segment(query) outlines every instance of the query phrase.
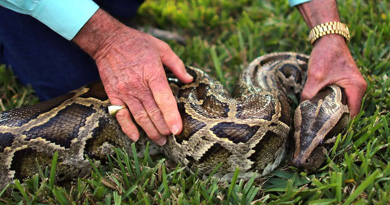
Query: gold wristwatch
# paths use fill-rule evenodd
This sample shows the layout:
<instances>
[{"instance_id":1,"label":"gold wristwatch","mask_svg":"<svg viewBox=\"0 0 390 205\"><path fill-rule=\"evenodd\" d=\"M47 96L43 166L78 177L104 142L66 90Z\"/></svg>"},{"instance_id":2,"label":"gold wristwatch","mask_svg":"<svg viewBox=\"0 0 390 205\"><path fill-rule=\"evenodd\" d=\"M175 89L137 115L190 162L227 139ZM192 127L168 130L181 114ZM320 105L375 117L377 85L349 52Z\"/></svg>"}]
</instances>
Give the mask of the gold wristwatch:
<instances>
[{"instance_id":1,"label":"gold wristwatch","mask_svg":"<svg viewBox=\"0 0 390 205\"><path fill-rule=\"evenodd\" d=\"M316 26L312 29L311 30L309 34L308 39L312 44L319 38L326 35L331 34L338 34L343 36L346 40L347 41L349 41L350 37L350 35L348 27L344 24L340 22L325 22L327 23L320 24Z\"/></svg>"}]
</instances>

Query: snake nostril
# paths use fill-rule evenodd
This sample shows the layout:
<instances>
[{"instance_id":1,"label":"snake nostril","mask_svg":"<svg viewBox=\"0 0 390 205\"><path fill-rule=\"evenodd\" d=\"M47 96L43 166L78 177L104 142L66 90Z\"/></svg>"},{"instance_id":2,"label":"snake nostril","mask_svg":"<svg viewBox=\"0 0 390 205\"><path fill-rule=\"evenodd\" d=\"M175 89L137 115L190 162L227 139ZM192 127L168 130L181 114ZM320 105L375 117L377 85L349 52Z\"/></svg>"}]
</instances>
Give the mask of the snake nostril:
<instances>
[{"instance_id":1,"label":"snake nostril","mask_svg":"<svg viewBox=\"0 0 390 205\"><path fill-rule=\"evenodd\" d=\"M293 166L294 166L300 169L303 168L304 163L303 162L300 157L295 157L297 158L292 159L292 161L291 161Z\"/></svg>"}]
</instances>

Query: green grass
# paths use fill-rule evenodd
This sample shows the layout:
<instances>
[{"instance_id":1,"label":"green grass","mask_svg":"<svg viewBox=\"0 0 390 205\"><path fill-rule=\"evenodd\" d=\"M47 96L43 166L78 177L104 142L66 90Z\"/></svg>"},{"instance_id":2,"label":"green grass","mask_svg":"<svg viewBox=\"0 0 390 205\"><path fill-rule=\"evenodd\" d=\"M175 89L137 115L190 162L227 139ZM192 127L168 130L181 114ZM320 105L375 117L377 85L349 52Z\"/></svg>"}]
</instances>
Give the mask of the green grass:
<instances>
[{"instance_id":1,"label":"green grass","mask_svg":"<svg viewBox=\"0 0 390 205\"><path fill-rule=\"evenodd\" d=\"M360 1L347 0L338 2L341 18L350 27L352 39L349 44L352 54L368 84L368 88L360 114L351 121L344 133L338 135L335 145L329 150L327 162L316 174L302 172L286 165L282 166L271 174L260 180L241 181L234 177L230 182L222 183L211 177L204 179L200 176L188 173L182 166L172 166L163 159L153 159L148 156L142 159L128 155L136 150L116 150L116 156L110 160L107 167L96 167L89 178L79 179L71 184L61 186L53 184L52 175L54 170L42 170L40 174L21 184L16 180L12 194L0 192L0 203L46 203L67 204L71 203L100 204L154 204L158 203L169 204L236 204L263 203L286 204L296 203L311 204L387 204L390 200L390 146L389 115L390 101L389 93L390 85L389 73L390 25L390 4L385 1ZM241 0L193 0L189 1L155 0L146 2L139 11L138 23L175 31L188 39L185 46L172 42L167 42L186 64L202 68L222 82L228 89L232 88L240 70L256 57L266 53L277 51L294 51L310 54L312 46L305 40L309 31L297 10L290 8L286 0L259 1ZM18 85L7 69L3 65L0 69L0 109L4 110L38 102L30 88Z\"/></svg>"}]
</instances>

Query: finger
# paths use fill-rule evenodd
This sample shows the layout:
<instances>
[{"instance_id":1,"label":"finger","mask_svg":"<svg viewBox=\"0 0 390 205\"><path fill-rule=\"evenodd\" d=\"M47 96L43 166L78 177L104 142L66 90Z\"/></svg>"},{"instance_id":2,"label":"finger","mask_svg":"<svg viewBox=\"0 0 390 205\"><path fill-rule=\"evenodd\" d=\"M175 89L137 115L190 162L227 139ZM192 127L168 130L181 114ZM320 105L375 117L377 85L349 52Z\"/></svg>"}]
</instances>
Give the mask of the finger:
<instances>
[{"instance_id":1,"label":"finger","mask_svg":"<svg viewBox=\"0 0 390 205\"><path fill-rule=\"evenodd\" d=\"M122 109L117 112L116 114L116 118L122 130L131 140L136 141L139 139L139 133L138 129L134 123L133 122L131 118L129 110L126 108L127 109ZM113 98L115 99L110 100L113 105L124 105L124 104L121 100L117 99Z\"/></svg>"},{"instance_id":2,"label":"finger","mask_svg":"<svg viewBox=\"0 0 390 205\"><path fill-rule=\"evenodd\" d=\"M178 110L176 99L175 99L171 90L168 84L165 79L165 81L158 82L154 82L150 84L150 90L151 88L153 94L154 100L156 103L161 112L168 127L173 134L179 134L182 130L182 122L179 111Z\"/></svg>"},{"instance_id":3,"label":"finger","mask_svg":"<svg viewBox=\"0 0 390 205\"><path fill-rule=\"evenodd\" d=\"M349 110L350 108L350 113L351 117L354 117L359 114L361 105L361 103L365 90L363 89L359 89L355 87L350 87L352 88L346 88L345 91L346 96L347 94L347 99Z\"/></svg>"},{"instance_id":4,"label":"finger","mask_svg":"<svg viewBox=\"0 0 390 205\"><path fill-rule=\"evenodd\" d=\"M151 95L146 98L142 100L144 106L147 112L149 117L152 121L154 125L157 129L161 135L167 135L171 134L171 132L166 123L163 115L156 103L154 98Z\"/></svg>"},{"instance_id":5,"label":"finger","mask_svg":"<svg viewBox=\"0 0 390 205\"><path fill-rule=\"evenodd\" d=\"M308 79L301 94L301 102L305 100L313 98L321 89L323 86Z\"/></svg>"},{"instance_id":6,"label":"finger","mask_svg":"<svg viewBox=\"0 0 390 205\"><path fill-rule=\"evenodd\" d=\"M166 137L160 134L158 130L157 130L141 102L137 100L132 100L128 102L130 102L131 106L129 106L130 111L132 114L134 119L137 123L143 129L150 139L156 143L161 146L165 144L166 142Z\"/></svg>"},{"instance_id":7,"label":"finger","mask_svg":"<svg viewBox=\"0 0 390 205\"><path fill-rule=\"evenodd\" d=\"M169 46L169 45L155 38L156 42L156 43L160 53L160 57L163 64L168 67L179 80L185 83L189 83L192 82L193 78L186 70L184 64L180 58L175 54Z\"/></svg>"},{"instance_id":8,"label":"finger","mask_svg":"<svg viewBox=\"0 0 390 205\"><path fill-rule=\"evenodd\" d=\"M139 139L139 132L136 126L131 119L130 113L128 109L122 109L118 111L116 115L116 118L122 129L122 130L131 140L136 141Z\"/></svg>"}]
</instances>

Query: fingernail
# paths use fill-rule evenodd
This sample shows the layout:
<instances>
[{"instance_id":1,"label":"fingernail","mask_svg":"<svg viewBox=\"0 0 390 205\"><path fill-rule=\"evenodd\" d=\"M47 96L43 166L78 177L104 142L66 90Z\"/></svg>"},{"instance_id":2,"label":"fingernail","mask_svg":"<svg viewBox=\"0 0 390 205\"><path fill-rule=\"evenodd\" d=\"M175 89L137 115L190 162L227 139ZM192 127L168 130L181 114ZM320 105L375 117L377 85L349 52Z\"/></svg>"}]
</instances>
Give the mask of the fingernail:
<instances>
[{"instance_id":1,"label":"fingernail","mask_svg":"<svg viewBox=\"0 0 390 205\"><path fill-rule=\"evenodd\" d=\"M186 73L186 78L188 78L192 80L193 80L193 76L192 76L188 73Z\"/></svg>"},{"instance_id":2,"label":"fingernail","mask_svg":"<svg viewBox=\"0 0 390 205\"><path fill-rule=\"evenodd\" d=\"M173 135L177 135L179 131L179 129L177 125L173 125L171 131Z\"/></svg>"},{"instance_id":3,"label":"fingernail","mask_svg":"<svg viewBox=\"0 0 390 205\"><path fill-rule=\"evenodd\" d=\"M157 141L157 144L161 146L165 145L167 141L166 137L164 137L160 139Z\"/></svg>"},{"instance_id":4,"label":"fingernail","mask_svg":"<svg viewBox=\"0 0 390 205\"><path fill-rule=\"evenodd\" d=\"M136 141L138 140L138 138L137 134L131 134L130 137L131 140Z\"/></svg>"}]
</instances>

